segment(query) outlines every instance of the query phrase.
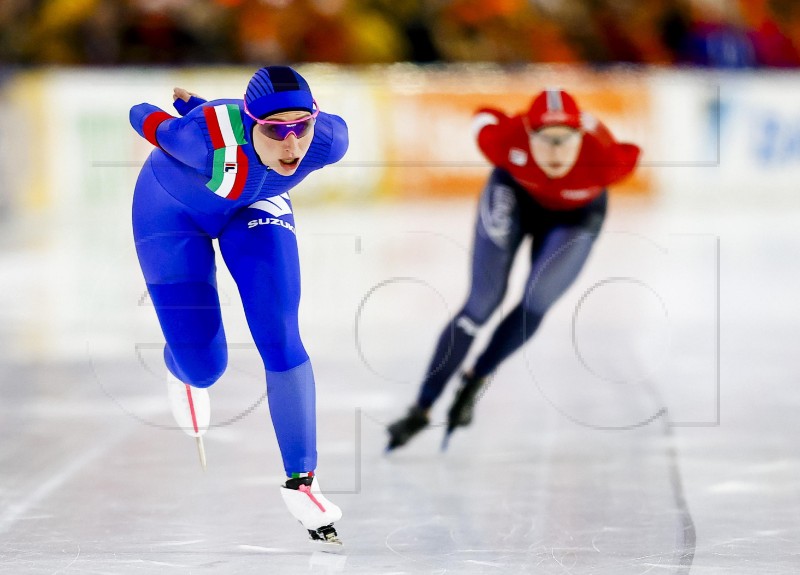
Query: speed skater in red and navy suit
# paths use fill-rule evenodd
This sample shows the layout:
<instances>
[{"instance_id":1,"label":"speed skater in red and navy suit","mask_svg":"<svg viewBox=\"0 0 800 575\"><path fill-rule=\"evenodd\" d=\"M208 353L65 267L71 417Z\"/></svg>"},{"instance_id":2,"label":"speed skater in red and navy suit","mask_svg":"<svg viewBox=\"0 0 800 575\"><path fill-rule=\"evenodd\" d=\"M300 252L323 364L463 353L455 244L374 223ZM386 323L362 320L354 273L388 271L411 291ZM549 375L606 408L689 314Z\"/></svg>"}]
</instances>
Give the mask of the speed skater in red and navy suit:
<instances>
[{"instance_id":1,"label":"speed skater in red and navy suit","mask_svg":"<svg viewBox=\"0 0 800 575\"><path fill-rule=\"evenodd\" d=\"M587 259L606 215L607 187L633 173L641 151L636 145L617 142L606 126L590 114L581 111L573 97L563 90L547 90L534 97L528 111L510 117L498 110L486 108L477 111L473 125L478 147L494 167L480 198L473 246L471 284L467 302L442 331L416 400L406 415L389 426L389 451L404 444L429 424L428 412L464 360L477 333L504 299L513 259L525 235L532 235L529 273L522 301L498 325L473 367L462 372L460 385L449 411L445 442L455 428L471 423L476 400L482 393L489 377L501 363L533 336L547 311L574 281Z\"/></svg>"},{"instance_id":2,"label":"speed skater in red and navy suit","mask_svg":"<svg viewBox=\"0 0 800 575\"><path fill-rule=\"evenodd\" d=\"M343 118L319 110L305 79L289 66L268 66L254 73L242 98L207 101L178 88L174 104L181 117L175 117L147 102L131 107L129 119L134 129L154 146L139 174L133 199L133 229L140 265L166 341L164 356L169 375L198 393L216 382L227 367L227 347L217 290L214 239L218 240L220 254L237 285L250 331L265 366L270 412L287 477L312 477L317 464L315 398L315 382L311 364L299 333L300 274L294 214L289 192L312 172L341 160L348 147L348 130Z\"/></svg>"}]
</instances>

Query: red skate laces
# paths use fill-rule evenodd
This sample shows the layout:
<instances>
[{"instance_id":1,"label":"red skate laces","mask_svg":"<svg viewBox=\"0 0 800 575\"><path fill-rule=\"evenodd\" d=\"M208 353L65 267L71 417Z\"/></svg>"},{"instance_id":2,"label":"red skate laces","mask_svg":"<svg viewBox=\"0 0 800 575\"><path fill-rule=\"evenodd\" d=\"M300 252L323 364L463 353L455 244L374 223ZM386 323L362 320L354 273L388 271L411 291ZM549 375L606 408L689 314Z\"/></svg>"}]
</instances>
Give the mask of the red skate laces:
<instances>
[{"instance_id":1,"label":"red skate laces","mask_svg":"<svg viewBox=\"0 0 800 575\"><path fill-rule=\"evenodd\" d=\"M298 490L306 494L311 500L320 510L320 511L324 513L326 511L323 505L316 499L311 491L310 487L302 483L298 488Z\"/></svg>"}]
</instances>

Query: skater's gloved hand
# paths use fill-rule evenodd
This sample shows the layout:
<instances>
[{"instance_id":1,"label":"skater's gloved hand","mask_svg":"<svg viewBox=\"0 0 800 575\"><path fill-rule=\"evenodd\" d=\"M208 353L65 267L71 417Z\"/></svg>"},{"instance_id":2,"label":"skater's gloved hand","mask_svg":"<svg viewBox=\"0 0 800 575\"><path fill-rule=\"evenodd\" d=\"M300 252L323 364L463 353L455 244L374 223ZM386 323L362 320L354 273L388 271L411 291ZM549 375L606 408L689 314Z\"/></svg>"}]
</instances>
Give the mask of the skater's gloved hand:
<instances>
[{"instance_id":1,"label":"skater's gloved hand","mask_svg":"<svg viewBox=\"0 0 800 575\"><path fill-rule=\"evenodd\" d=\"M206 100L196 94L179 87L175 87L173 91L173 104L175 108L181 116L186 115L191 110L205 102Z\"/></svg>"}]
</instances>

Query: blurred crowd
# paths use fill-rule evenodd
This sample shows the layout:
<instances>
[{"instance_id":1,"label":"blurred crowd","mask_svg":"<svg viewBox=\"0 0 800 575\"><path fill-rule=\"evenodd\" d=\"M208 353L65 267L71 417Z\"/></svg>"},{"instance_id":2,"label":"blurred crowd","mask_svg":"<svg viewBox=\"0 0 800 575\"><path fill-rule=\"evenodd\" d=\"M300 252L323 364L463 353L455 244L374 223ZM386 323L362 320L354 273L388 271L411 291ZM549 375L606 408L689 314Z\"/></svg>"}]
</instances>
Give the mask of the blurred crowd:
<instances>
[{"instance_id":1,"label":"blurred crowd","mask_svg":"<svg viewBox=\"0 0 800 575\"><path fill-rule=\"evenodd\" d=\"M347 64L363 64L397 62L493 62L512 64L544 62L605 64L624 63L692 65L724 68L800 66L800 0L0 0L0 64L25 65L211 64L329 62Z\"/></svg>"}]
</instances>

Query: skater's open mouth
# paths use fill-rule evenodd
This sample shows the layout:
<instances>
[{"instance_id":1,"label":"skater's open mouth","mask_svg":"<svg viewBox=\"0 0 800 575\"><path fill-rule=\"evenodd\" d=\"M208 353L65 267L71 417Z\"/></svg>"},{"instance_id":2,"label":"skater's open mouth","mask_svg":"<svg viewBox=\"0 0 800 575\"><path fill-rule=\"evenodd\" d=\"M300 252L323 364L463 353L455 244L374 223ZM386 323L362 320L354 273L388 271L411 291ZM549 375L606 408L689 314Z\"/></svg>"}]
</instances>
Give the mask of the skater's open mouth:
<instances>
[{"instance_id":1,"label":"skater's open mouth","mask_svg":"<svg viewBox=\"0 0 800 575\"><path fill-rule=\"evenodd\" d=\"M279 160L282 165L286 167L295 167L299 162L299 158L295 157L297 158L292 158L288 160L282 159Z\"/></svg>"}]
</instances>

